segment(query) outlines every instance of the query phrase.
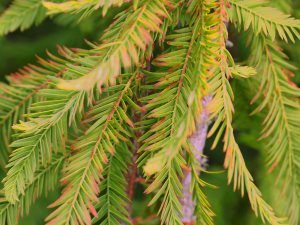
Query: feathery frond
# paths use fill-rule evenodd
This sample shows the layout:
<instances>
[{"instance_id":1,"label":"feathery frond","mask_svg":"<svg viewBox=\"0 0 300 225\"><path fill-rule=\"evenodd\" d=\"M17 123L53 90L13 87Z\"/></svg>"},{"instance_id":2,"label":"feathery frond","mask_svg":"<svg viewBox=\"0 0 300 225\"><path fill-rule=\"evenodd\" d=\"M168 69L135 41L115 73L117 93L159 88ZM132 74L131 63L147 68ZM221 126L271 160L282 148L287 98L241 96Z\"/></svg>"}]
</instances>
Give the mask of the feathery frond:
<instances>
[{"instance_id":1,"label":"feathery frond","mask_svg":"<svg viewBox=\"0 0 300 225\"><path fill-rule=\"evenodd\" d=\"M295 19L290 16L285 14L279 10L275 8L269 6L269 1L265 0L229 0L231 6L229 12L230 20L238 25L239 29L249 30L247 29L251 28L256 35L262 33L267 36L269 36L274 41L277 34L279 37L287 42L290 40L295 43L294 35L300 40L299 28L300 30L300 20Z\"/></svg>"},{"instance_id":2,"label":"feathery frond","mask_svg":"<svg viewBox=\"0 0 300 225\"><path fill-rule=\"evenodd\" d=\"M66 139L68 136L68 124L74 121L76 114L81 105L83 104L85 95L84 92L80 92L59 90L43 89L37 94L46 100L32 104L30 109L29 120L28 122L22 122L18 125L14 125L15 129L22 131L22 133L18 134L18 140L15 141L10 145L15 148L10 156L9 162L7 166L9 170L4 180L4 190L7 200L13 203L17 202L19 194L24 194L24 190L26 186L26 182L31 182L34 178L34 173L42 166L44 167L51 162L52 154L54 152L64 152Z\"/></svg>"},{"instance_id":3,"label":"feathery frond","mask_svg":"<svg viewBox=\"0 0 300 225\"><path fill-rule=\"evenodd\" d=\"M37 95L41 89L48 88L51 82L51 77L56 78L60 78L65 71L64 63L66 63L65 59L61 58L59 59L49 53L50 60L45 60L38 58L39 65L29 65L17 72L7 77L8 81L8 84L1 83L0 100L0 133L1 137L0 141L1 165L5 165L7 163L8 157L11 151L11 142L15 133L11 126L22 120L25 121L25 114L29 113L31 104L40 100Z\"/></svg>"},{"instance_id":4,"label":"feathery frond","mask_svg":"<svg viewBox=\"0 0 300 225\"><path fill-rule=\"evenodd\" d=\"M44 19L46 16L46 11L42 4L42 0L14 0L7 10L3 12L0 16L0 36L5 35L18 29L22 31L26 29L27 29L34 24L37 25L41 23Z\"/></svg>"},{"instance_id":5,"label":"feathery frond","mask_svg":"<svg viewBox=\"0 0 300 225\"><path fill-rule=\"evenodd\" d=\"M145 164L144 169L147 176L155 175L154 180L146 191L149 193L156 191L155 195L150 204L155 203L158 199L162 198L162 203L160 209L162 223L171 224L182 224L181 219L181 205L179 201L182 186L180 180L183 174L181 167L186 164L182 154L188 138L195 130L195 123L201 111L201 103L202 93L199 87L205 87L205 69L200 67L205 60L204 56L206 52L205 44L205 26L204 20L209 12L209 3L204 3L197 5L198 1L190 1L188 11L192 15L190 27L179 29L166 37L171 49L154 60L153 64L160 69L156 72L145 72L147 76L147 84L146 89L154 93L145 97L141 100L147 103L145 109L149 111L146 115L145 126L149 129L140 139L144 144L140 147L140 152L143 153L140 159L140 164Z\"/></svg>"},{"instance_id":6,"label":"feathery frond","mask_svg":"<svg viewBox=\"0 0 300 225\"><path fill-rule=\"evenodd\" d=\"M98 217L93 219L93 224L109 225L130 224L132 223L129 220L129 213L127 207L130 201L127 196L126 190L127 186L126 176L125 176L128 170L128 166L131 159L131 153L126 143L121 143L123 144L116 145L116 150L115 154L110 156L107 164L103 172L103 181L100 185L100 194L99 201L95 207L98 213Z\"/></svg>"},{"instance_id":7,"label":"feathery frond","mask_svg":"<svg viewBox=\"0 0 300 225\"><path fill-rule=\"evenodd\" d=\"M277 4L264 0L65 0L16 0L0 17L0 36L19 29L23 30L34 24L38 24L48 15L61 14L62 18L79 18L93 14L94 18L99 18L107 13L108 9L123 5L122 9L111 9L112 15L116 11L121 11L97 43L88 42L89 49L58 47L59 56L50 55L49 61L38 58L39 66L30 65L8 77L8 84L0 84L0 165L8 168L0 201L0 224L16 225L20 216L27 212L35 199L55 186L58 177L62 171L61 183L63 187L61 195L49 208L56 208L46 219L47 225L112 225L137 223L144 224L144 218L132 218L130 210L135 197L132 193L136 183L141 182L146 194L151 196L149 211L155 211L161 224L170 225L181 225L194 222L201 225L213 225L213 211L203 189L210 185L200 178L202 149L196 152L195 137L200 136L204 143L209 123L213 122L208 136L216 135L211 148L216 147L221 139L224 143L225 161L224 166L228 171L228 183L233 183L234 190L239 189L242 195L247 194L252 210L265 222L275 225L283 225L286 221L277 217L273 209L264 199L246 165L245 160L236 140L233 126L234 94L229 80L249 78L252 85L260 88L254 100L261 102L254 113L266 112L261 138L267 140L267 155L269 166L278 172L278 180L282 188L291 225L299 225L300 127L300 90L291 83L290 74L294 67L290 65L275 40L277 36L287 42L300 38L300 21L272 7ZM230 19L239 30L247 31L252 39L250 66L236 64L226 46L228 42L228 23ZM205 124L205 132L199 132L199 124ZM212 99L208 105L202 104L205 99Z\"/></svg>"},{"instance_id":8,"label":"feathery frond","mask_svg":"<svg viewBox=\"0 0 300 225\"><path fill-rule=\"evenodd\" d=\"M74 1L68 1L60 3L50 2L52 1L47 1L43 2L44 7L47 8L47 14L68 13L77 13L84 12L84 15L88 15L94 11L103 6L103 10L102 13L104 17L106 13L109 8L113 6L120 6L124 3L130 1L128 0L109 0L111 1L103 0L76 0Z\"/></svg>"},{"instance_id":9,"label":"feathery frond","mask_svg":"<svg viewBox=\"0 0 300 225\"><path fill-rule=\"evenodd\" d=\"M161 32L159 25L162 24L162 19L169 16L166 8L168 4L168 0L145 0L140 2L139 6L135 11L133 7L119 14L117 19L106 32L102 38L102 45L93 45L93 59L97 56L95 64L93 66L94 68L86 75L78 79L67 81L63 80L58 84L58 88L72 90L84 90L91 91L96 84L100 87L107 82L114 84L116 77L121 73L121 68L129 69L143 60L140 58L146 54L147 47L153 43L152 32ZM80 59L81 61L85 59Z\"/></svg>"},{"instance_id":10,"label":"feathery frond","mask_svg":"<svg viewBox=\"0 0 300 225\"><path fill-rule=\"evenodd\" d=\"M28 214L30 207L37 198L48 193L49 191L53 190L57 183L59 172L64 162L65 156L61 155L54 155L51 162L47 167L39 169L35 174L32 182L26 183L24 190L24 194L19 196L19 201L13 204L4 199L4 193L1 193L1 197L0 204L0 223L8 225L14 225L18 224L18 219L26 213Z\"/></svg>"},{"instance_id":11,"label":"feathery frond","mask_svg":"<svg viewBox=\"0 0 300 225\"><path fill-rule=\"evenodd\" d=\"M253 39L252 47L253 55L249 63L256 67L258 72L259 90L254 100L260 99L258 108L253 113L257 113L265 109L267 114L263 122L263 129L261 133L261 139L267 139L267 145L266 147L268 164L271 170L276 170L278 173L278 178L282 185L283 192L287 198L285 207L284 208L289 216L291 225L299 224L300 220L300 181L300 167L299 163L300 157L300 129L299 125L300 121L300 93L299 88L295 87L289 77L290 71L296 69L286 61L287 58L281 50L277 43L272 42L270 39L260 36Z\"/></svg>"},{"instance_id":12,"label":"feathery frond","mask_svg":"<svg viewBox=\"0 0 300 225\"><path fill-rule=\"evenodd\" d=\"M0 116L1 140L0 144L1 152L1 164L6 165L8 159L8 155L11 151L9 145L10 145L13 132L11 126L16 123L21 119L23 119L25 113L27 113L29 107L32 101L34 101L34 96L38 90L43 86L43 83L45 83L46 77L37 74L33 77L30 73L31 68L27 67L24 71L28 72L29 76L24 76L21 74L15 74L9 77L10 81L11 81L9 85L7 84L1 83L0 104L1 107L0 112Z\"/></svg>"},{"instance_id":13,"label":"feathery frond","mask_svg":"<svg viewBox=\"0 0 300 225\"><path fill-rule=\"evenodd\" d=\"M253 178L246 166L243 156L234 136L232 124L232 117L234 110L233 103L232 103L234 96L229 81L231 77L230 66L234 64L230 54L226 49L227 31L225 24L227 21L227 15L224 1L220 1L218 10L216 10L216 16L219 20L216 31L216 41L220 42L212 52L215 52L217 61L216 65L211 72L212 75L209 82L210 88L210 93L213 97L209 107L211 111L211 117L216 119L208 135L210 136L216 133L216 137L212 147L214 148L223 135L224 151L226 153L224 165L228 170L228 183L233 182L234 189L241 189L242 196L246 190L248 195L249 201L253 210L257 216L260 215L263 221L268 221L271 225L282 224L282 220L276 217L273 209L263 199L261 193L254 183Z\"/></svg>"},{"instance_id":14,"label":"feathery frond","mask_svg":"<svg viewBox=\"0 0 300 225\"><path fill-rule=\"evenodd\" d=\"M108 163L108 153L113 155L116 150L115 145L119 145L120 140L126 142L131 135L127 130L125 124L132 126L132 122L126 114L127 109L126 102L126 98L130 98L131 93L131 86L135 76L131 74L124 74L120 83L113 87L108 87L106 94L92 108L86 115L83 122L91 125L81 138L72 145L72 149L73 153L68 160L68 166L65 168L62 183L67 184L62 193L61 197L50 206L58 208L47 217L48 224L54 224L58 225L63 224L91 224L91 213L96 216L94 205L97 201L97 197L100 191L98 186L102 177L103 168L105 163ZM111 95L110 91L114 91Z\"/></svg>"}]
</instances>

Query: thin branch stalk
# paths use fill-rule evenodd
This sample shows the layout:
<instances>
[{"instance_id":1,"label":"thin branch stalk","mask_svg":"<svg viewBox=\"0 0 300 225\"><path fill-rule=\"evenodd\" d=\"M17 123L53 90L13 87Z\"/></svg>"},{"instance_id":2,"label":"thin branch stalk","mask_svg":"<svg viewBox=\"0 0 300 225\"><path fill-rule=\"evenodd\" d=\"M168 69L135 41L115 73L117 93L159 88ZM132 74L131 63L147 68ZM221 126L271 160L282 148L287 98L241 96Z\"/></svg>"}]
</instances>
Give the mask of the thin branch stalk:
<instances>
[{"instance_id":1,"label":"thin branch stalk","mask_svg":"<svg viewBox=\"0 0 300 225\"><path fill-rule=\"evenodd\" d=\"M203 152L205 145L207 134L209 122L209 114L206 107L211 100L211 96L206 96L202 101L203 110L199 116L199 118L196 129L195 133L189 138L189 140L193 146L193 153L196 159L201 166L205 163L205 159L203 156ZM195 217L194 213L195 209L195 203L193 199L192 189L191 191L192 172L190 171L184 171L184 177L182 182L183 186L183 196L181 200L182 204L182 222L186 225L190 225L195 224Z\"/></svg>"}]
</instances>

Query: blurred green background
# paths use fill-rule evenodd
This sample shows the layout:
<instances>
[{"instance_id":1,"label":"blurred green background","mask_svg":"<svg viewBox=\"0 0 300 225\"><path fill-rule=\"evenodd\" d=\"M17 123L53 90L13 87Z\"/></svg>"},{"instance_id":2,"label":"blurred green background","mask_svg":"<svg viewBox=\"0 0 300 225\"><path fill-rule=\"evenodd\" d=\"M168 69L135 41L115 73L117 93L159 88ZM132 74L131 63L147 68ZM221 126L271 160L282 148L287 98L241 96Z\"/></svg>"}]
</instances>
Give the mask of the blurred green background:
<instances>
[{"instance_id":1,"label":"blurred green background","mask_svg":"<svg viewBox=\"0 0 300 225\"><path fill-rule=\"evenodd\" d=\"M111 11L108 18L104 20L101 16L94 16L86 19L78 24L69 21L63 17L53 20L47 19L40 25L24 32L15 32L4 37L0 37L0 80L4 81L5 76L17 70L28 63L34 63L36 55L46 57L46 50L54 53L57 45L65 45L69 47L86 47L85 40L93 41L97 40L116 12ZM233 81L233 85L236 97L235 105L236 109L234 121L234 125L237 131L237 137L249 168L268 202L273 203L274 208L277 209L274 193L275 186L272 175L268 174L263 155L263 143L257 141L261 127L260 124L261 118L250 116L249 115L253 109L248 105L252 96L247 95L249 87L246 81L237 80ZM257 225L264 224L258 219L256 219L249 206L247 198L242 198L238 192L234 193L231 186L227 186L226 173L222 172L223 155L221 147L214 151L209 150L210 141L209 139L205 153L208 155L209 165L208 171L222 171L217 173L210 173L202 174L202 178L206 181L217 186L217 189L207 189L205 190L217 215L215 218L216 225ZM55 190L46 197L41 199L32 207L30 214L21 220L21 225L42 225L44 219L49 212L48 206L59 194L59 190ZM245 47L245 34L238 34L230 27L230 38L235 45L231 50L234 56L237 61L244 61L249 53ZM300 67L300 44L299 42L294 45L287 46L283 45L290 58L296 66ZM296 17L300 18L300 1L296 0L291 3L285 3L285 11L291 13ZM146 209L137 201L134 206L134 214L140 216L147 213ZM0 4L0 12L4 10L9 4L10 0L2 0ZM300 74L298 71L295 81L300 84ZM271 2L280 6L279 2L285 2L277 0ZM137 199L143 199L138 194Z\"/></svg>"}]
</instances>

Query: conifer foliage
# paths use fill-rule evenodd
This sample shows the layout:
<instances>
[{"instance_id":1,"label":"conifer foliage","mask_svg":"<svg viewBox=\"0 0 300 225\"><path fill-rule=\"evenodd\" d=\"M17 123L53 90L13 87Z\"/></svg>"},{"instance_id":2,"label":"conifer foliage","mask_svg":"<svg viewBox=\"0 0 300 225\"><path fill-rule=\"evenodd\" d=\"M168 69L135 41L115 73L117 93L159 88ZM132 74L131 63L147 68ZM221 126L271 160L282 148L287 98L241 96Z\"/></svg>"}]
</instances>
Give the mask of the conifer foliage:
<instances>
[{"instance_id":1,"label":"conifer foliage","mask_svg":"<svg viewBox=\"0 0 300 225\"><path fill-rule=\"evenodd\" d=\"M133 192L137 181L141 182L154 214L159 218L158 224L174 225L195 224L214 225L214 213L203 189L211 186L201 179L203 160L199 159L198 146L194 146L189 137L198 133L202 112L209 112L209 131L204 137L213 137L212 148L218 150L223 143L224 166L228 173L228 183L248 197L250 205L256 216L271 225L300 225L300 89L292 82L291 73L296 69L289 61L280 46L282 42L294 42L300 38L300 21L276 8L267 0L61 0L14 0L0 16L0 35L5 35L16 30L23 30L40 23L47 17L54 19L61 15L69 16L78 15L78 24L83 18L99 14L105 16L111 8L122 7L97 43L89 43L89 49L59 47L56 55L48 52L48 59L38 58L36 65L29 65L8 76L7 82L0 85L0 164L6 175L3 181L0 204L0 224L17 225L21 217L29 211L36 198L58 186L62 188L60 197L49 206L52 210L44 222L49 225L100 225L135 224L130 210L135 200ZM253 98L253 111L264 115L260 137L264 139L267 165L278 175L277 184L281 190L280 207L275 209L264 198L248 168L246 160L236 138L233 124L234 110L234 92L231 86L231 79L247 79L256 94ZM252 54L242 65L236 64L226 46L228 39L228 24L233 24L237 31L247 33ZM184 189L189 190L193 203L191 221L183 221L184 215L182 200ZM188 173L190 177L189 188L183 181Z\"/></svg>"}]
</instances>

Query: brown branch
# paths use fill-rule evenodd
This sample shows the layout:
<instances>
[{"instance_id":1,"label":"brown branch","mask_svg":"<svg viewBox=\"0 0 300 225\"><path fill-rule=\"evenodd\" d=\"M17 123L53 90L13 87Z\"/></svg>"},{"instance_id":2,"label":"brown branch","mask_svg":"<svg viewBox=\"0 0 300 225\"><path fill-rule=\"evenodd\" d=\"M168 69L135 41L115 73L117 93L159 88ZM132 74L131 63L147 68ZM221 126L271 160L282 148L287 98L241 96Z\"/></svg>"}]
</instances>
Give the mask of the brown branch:
<instances>
[{"instance_id":1,"label":"brown branch","mask_svg":"<svg viewBox=\"0 0 300 225\"><path fill-rule=\"evenodd\" d=\"M139 147L139 145L137 141L135 139L134 144L134 154L132 158L132 162L129 169L128 174L128 184L127 191L128 197L132 202L134 195L134 190L137 179L137 166L136 161L138 157L138 155L137 151ZM128 206L128 211L131 212L132 204L128 204L131 206Z\"/></svg>"},{"instance_id":2,"label":"brown branch","mask_svg":"<svg viewBox=\"0 0 300 225\"><path fill-rule=\"evenodd\" d=\"M130 201L128 203L127 208L129 216L129 220L131 220L133 225L134 224L138 224L137 223L133 217L132 219L132 203L134 198L135 190L136 183L140 183L143 182L139 176L138 178L138 171L137 160L139 156L138 149L139 151L140 146L139 139L142 135L144 131L138 130L134 131L134 136L132 140L134 144L133 147L133 152L132 150L133 155L131 160L131 164L129 167L127 175L127 180L128 184L127 189L127 194ZM134 124L140 121L141 121L142 118L144 114L143 110L141 110L141 111L133 113L133 122ZM136 77L136 81L137 83L142 82L144 78L143 74L139 73L138 73ZM148 63L147 70L151 70L149 61ZM141 103L136 98L137 105L141 105ZM122 223L122 225L124 224L126 223Z\"/></svg>"}]
</instances>

